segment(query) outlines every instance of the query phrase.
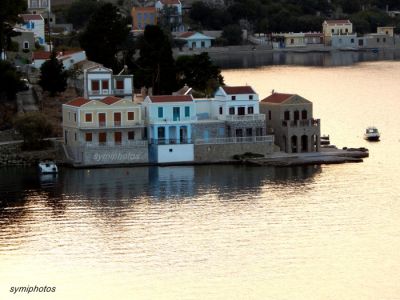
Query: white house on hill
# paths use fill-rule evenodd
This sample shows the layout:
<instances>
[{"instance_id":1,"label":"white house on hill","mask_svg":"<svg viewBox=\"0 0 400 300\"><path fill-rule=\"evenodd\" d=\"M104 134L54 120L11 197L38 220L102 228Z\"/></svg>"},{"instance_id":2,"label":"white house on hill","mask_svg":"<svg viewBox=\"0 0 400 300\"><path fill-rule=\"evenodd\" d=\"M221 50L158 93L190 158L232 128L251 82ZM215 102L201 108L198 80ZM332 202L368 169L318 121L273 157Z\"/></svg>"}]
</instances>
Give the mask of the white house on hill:
<instances>
[{"instance_id":1,"label":"white house on hill","mask_svg":"<svg viewBox=\"0 0 400 300\"><path fill-rule=\"evenodd\" d=\"M195 49L210 48L212 44L212 40L215 40L215 38L203 34L199 32L184 32L186 33L182 33L179 37L179 39L186 41L186 46L190 49Z\"/></svg>"}]
</instances>

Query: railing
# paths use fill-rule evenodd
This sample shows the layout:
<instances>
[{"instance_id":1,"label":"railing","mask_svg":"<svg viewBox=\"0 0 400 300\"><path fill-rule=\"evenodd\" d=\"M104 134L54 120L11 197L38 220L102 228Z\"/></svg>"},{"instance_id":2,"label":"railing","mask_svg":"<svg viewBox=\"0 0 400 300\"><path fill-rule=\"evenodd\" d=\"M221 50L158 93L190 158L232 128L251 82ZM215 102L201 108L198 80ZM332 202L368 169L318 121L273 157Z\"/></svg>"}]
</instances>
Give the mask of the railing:
<instances>
[{"instance_id":1,"label":"railing","mask_svg":"<svg viewBox=\"0 0 400 300\"><path fill-rule=\"evenodd\" d=\"M245 115L219 115L218 118L219 120L230 121L265 121L265 115L263 114L249 114Z\"/></svg>"},{"instance_id":2,"label":"railing","mask_svg":"<svg viewBox=\"0 0 400 300\"><path fill-rule=\"evenodd\" d=\"M133 94L133 91L126 89L116 89L112 90L92 90L88 92L89 96L101 96L118 95L128 95Z\"/></svg>"},{"instance_id":3,"label":"railing","mask_svg":"<svg viewBox=\"0 0 400 300\"><path fill-rule=\"evenodd\" d=\"M114 89L114 94L121 95L129 94L128 90L122 89Z\"/></svg>"},{"instance_id":4,"label":"railing","mask_svg":"<svg viewBox=\"0 0 400 300\"><path fill-rule=\"evenodd\" d=\"M175 118L164 118L156 119L152 119L151 118L150 123L156 124L154 123L176 123L193 121L197 121L197 116L192 116L194 117Z\"/></svg>"},{"instance_id":5,"label":"railing","mask_svg":"<svg viewBox=\"0 0 400 300\"><path fill-rule=\"evenodd\" d=\"M87 124L83 122L81 122L80 127L80 129L91 130L109 128L129 128L137 126L144 126L144 121L142 120L140 121L126 121L128 122L114 121L113 123L101 122L98 123L98 126L92 123Z\"/></svg>"},{"instance_id":6,"label":"railing","mask_svg":"<svg viewBox=\"0 0 400 300\"><path fill-rule=\"evenodd\" d=\"M197 139L195 140L195 144L199 145L204 144L230 144L251 143L273 143L274 141L274 137L273 135L269 135L267 136L263 136L241 137L237 137L219 138L201 139Z\"/></svg>"},{"instance_id":7,"label":"railing","mask_svg":"<svg viewBox=\"0 0 400 300\"><path fill-rule=\"evenodd\" d=\"M133 141L115 142L109 142L87 143L83 145L86 148L107 147L124 147L141 146L139 147L147 146L148 143L147 140L131 140Z\"/></svg>"},{"instance_id":8,"label":"railing","mask_svg":"<svg viewBox=\"0 0 400 300\"><path fill-rule=\"evenodd\" d=\"M122 122L121 124L121 121L114 121L114 126L121 126Z\"/></svg>"},{"instance_id":9,"label":"railing","mask_svg":"<svg viewBox=\"0 0 400 300\"><path fill-rule=\"evenodd\" d=\"M104 121L99 121L99 127L105 127L106 126L106 122L105 121L103 122Z\"/></svg>"},{"instance_id":10,"label":"railing","mask_svg":"<svg viewBox=\"0 0 400 300\"><path fill-rule=\"evenodd\" d=\"M191 144L193 143L191 139L187 138L182 138L180 139L152 139L150 140L150 144L158 145L162 145L179 144Z\"/></svg>"},{"instance_id":11,"label":"railing","mask_svg":"<svg viewBox=\"0 0 400 300\"><path fill-rule=\"evenodd\" d=\"M309 119L305 120L287 121L282 121L282 126L285 127L316 127L320 126L320 119Z\"/></svg>"}]
</instances>

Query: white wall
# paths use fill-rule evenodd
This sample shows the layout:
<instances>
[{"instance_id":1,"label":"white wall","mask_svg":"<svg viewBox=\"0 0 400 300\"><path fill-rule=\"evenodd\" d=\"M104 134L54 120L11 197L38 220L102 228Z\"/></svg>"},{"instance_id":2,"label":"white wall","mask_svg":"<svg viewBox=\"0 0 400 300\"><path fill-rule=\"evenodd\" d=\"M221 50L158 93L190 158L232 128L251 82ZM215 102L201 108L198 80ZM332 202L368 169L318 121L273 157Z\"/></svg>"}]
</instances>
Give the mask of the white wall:
<instances>
[{"instance_id":1,"label":"white wall","mask_svg":"<svg viewBox=\"0 0 400 300\"><path fill-rule=\"evenodd\" d=\"M159 145L157 146L158 150L157 160L159 163L178 162L189 162L194 160L194 145L192 144L182 144L180 145Z\"/></svg>"}]
</instances>

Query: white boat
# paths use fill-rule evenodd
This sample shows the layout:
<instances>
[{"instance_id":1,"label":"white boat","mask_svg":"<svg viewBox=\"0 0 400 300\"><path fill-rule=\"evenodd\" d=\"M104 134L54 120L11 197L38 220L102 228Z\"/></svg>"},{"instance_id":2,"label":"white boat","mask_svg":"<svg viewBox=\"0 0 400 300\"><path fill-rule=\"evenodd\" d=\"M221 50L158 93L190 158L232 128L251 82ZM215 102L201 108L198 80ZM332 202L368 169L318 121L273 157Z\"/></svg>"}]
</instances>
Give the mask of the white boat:
<instances>
[{"instance_id":1,"label":"white boat","mask_svg":"<svg viewBox=\"0 0 400 300\"><path fill-rule=\"evenodd\" d=\"M40 162L38 165L39 171L41 174L45 174L58 173L58 168L56 164L52 161L43 161L45 162Z\"/></svg>"},{"instance_id":2,"label":"white boat","mask_svg":"<svg viewBox=\"0 0 400 300\"><path fill-rule=\"evenodd\" d=\"M364 139L368 140L369 141L379 141L380 137L380 134L377 128L375 127L368 127L364 135Z\"/></svg>"}]
</instances>

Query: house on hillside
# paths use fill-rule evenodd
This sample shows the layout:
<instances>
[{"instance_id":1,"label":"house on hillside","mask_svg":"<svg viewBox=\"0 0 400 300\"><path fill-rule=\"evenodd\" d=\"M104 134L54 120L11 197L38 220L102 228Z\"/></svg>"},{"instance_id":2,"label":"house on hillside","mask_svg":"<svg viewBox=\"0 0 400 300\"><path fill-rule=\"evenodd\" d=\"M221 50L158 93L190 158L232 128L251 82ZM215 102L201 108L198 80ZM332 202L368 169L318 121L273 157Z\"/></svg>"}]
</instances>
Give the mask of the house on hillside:
<instances>
[{"instance_id":1,"label":"house on hillside","mask_svg":"<svg viewBox=\"0 0 400 300\"><path fill-rule=\"evenodd\" d=\"M56 24L55 23L55 15L51 10L51 0L27 0L27 9L30 14L41 15L43 18L46 26L49 22L52 25Z\"/></svg>"},{"instance_id":2,"label":"house on hillside","mask_svg":"<svg viewBox=\"0 0 400 300\"><path fill-rule=\"evenodd\" d=\"M83 84L84 88L84 97L91 100L94 99L101 99L107 96L113 96L133 99L133 75L121 75L123 74L114 75L112 70L99 65L92 67L90 67L84 70L83 78L84 82Z\"/></svg>"},{"instance_id":3,"label":"house on hillside","mask_svg":"<svg viewBox=\"0 0 400 300\"><path fill-rule=\"evenodd\" d=\"M81 97L70 101L62 106L63 128L63 133L64 143L69 157L75 165L95 165L114 164L137 163L148 163L148 146L147 142L144 138L144 122L142 118L140 105L136 104L129 99L123 99L110 96L97 100L91 100Z\"/></svg>"},{"instance_id":4,"label":"house on hillside","mask_svg":"<svg viewBox=\"0 0 400 300\"><path fill-rule=\"evenodd\" d=\"M275 143L279 146L281 150L288 153L315 152L320 150L320 120L313 117L313 109L312 102L298 95L294 94L273 93L260 102L260 110L266 117L266 123L268 132L274 133L275 137Z\"/></svg>"},{"instance_id":5,"label":"house on hillside","mask_svg":"<svg viewBox=\"0 0 400 300\"><path fill-rule=\"evenodd\" d=\"M185 32L181 34L180 34L178 38L178 39L186 41L186 42L185 46L189 48L190 49L197 49L210 48L212 45L212 41L216 39L215 38L203 34L199 32Z\"/></svg>"},{"instance_id":6,"label":"house on hillside","mask_svg":"<svg viewBox=\"0 0 400 300\"><path fill-rule=\"evenodd\" d=\"M63 51L57 52L57 59L62 62L65 70L69 70L70 69L76 64L86 60L87 59L85 50L66 50L68 51ZM36 69L40 69L40 68L45 61L50 59L51 53L52 52L46 51L34 51L36 52L32 52L31 61L32 59L32 64Z\"/></svg>"},{"instance_id":7,"label":"house on hillside","mask_svg":"<svg viewBox=\"0 0 400 300\"><path fill-rule=\"evenodd\" d=\"M36 49L35 44L35 37L33 32L28 30L21 27L15 27L14 26L13 31L19 35L17 35L12 37L11 40L16 43L18 44L18 50L16 51L19 56L28 59L30 59L32 54L30 53L32 52Z\"/></svg>"},{"instance_id":8,"label":"house on hillside","mask_svg":"<svg viewBox=\"0 0 400 300\"><path fill-rule=\"evenodd\" d=\"M158 18L158 23L165 26L167 24L163 24L163 22L168 23L170 28L171 32L183 32L184 28L182 14L182 3L178 0L159 0L155 2L155 8L157 12Z\"/></svg>"},{"instance_id":9,"label":"house on hillside","mask_svg":"<svg viewBox=\"0 0 400 300\"><path fill-rule=\"evenodd\" d=\"M44 18L39 14L21 14L20 16L22 19L24 23L19 25L19 27L21 27L26 30L30 31L34 33L35 39L41 46L46 46L45 35L45 25Z\"/></svg>"},{"instance_id":10,"label":"house on hillside","mask_svg":"<svg viewBox=\"0 0 400 300\"><path fill-rule=\"evenodd\" d=\"M133 21L132 28L134 30L144 30L147 25L157 25L157 11L155 7L133 7L131 11L132 21Z\"/></svg>"}]
</instances>

